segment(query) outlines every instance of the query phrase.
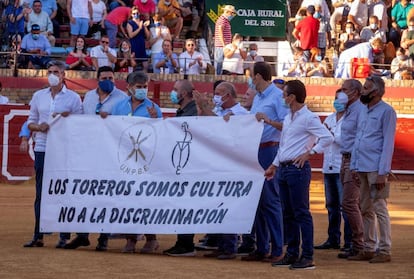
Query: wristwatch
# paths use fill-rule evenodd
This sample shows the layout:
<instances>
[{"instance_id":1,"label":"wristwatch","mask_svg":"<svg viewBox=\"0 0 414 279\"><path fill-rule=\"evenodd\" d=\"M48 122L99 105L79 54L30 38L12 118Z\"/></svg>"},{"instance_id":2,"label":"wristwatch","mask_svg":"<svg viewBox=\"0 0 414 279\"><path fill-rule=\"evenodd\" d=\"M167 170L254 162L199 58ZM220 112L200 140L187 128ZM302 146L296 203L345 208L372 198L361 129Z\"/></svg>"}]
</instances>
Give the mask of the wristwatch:
<instances>
[{"instance_id":1,"label":"wristwatch","mask_svg":"<svg viewBox=\"0 0 414 279\"><path fill-rule=\"evenodd\" d=\"M311 149L309 153L311 155L317 154L317 152L313 149Z\"/></svg>"}]
</instances>

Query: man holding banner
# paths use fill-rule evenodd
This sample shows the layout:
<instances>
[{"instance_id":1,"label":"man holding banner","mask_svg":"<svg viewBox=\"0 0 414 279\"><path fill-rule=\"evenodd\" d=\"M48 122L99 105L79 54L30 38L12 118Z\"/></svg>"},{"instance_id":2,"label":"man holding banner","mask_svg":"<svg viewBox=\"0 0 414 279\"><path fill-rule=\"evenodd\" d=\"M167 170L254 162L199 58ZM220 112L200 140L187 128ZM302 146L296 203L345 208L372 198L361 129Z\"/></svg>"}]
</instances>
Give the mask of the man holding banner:
<instances>
[{"instance_id":1,"label":"man holding banner","mask_svg":"<svg viewBox=\"0 0 414 279\"><path fill-rule=\"evenodd\" d=\"M47 133L49 129L51 121L53 121L52 116L56 119L61 116L65 117L71 114L82 114L82 106L80 97L77 93L66 88L64 83L65 73L64 71L66 67L64 63L60 61L52 61L47 64L48 74L48 80L50 87L35 92L30 103L30 112L28 120L28 127L34 134L35 140L35 145L34 149L35 153L36 190L34 207L35 215L35 226L33 239L24 245L24 247L43 247L43 233L40 233L39 227L43 177ZM70 236L68 233L61 233L59 242L57 243L56 248L63 248Z\"/></svg>"},{"instance_id":2,"label":"man holding banner","mask_svg":"<svg viewBox=\"0 0 414 279\"><path fill-rule=\"evenodd\" d=\"M127 76L127 89L129 97L119 102L112 110L112 115L121 115L136 116L152 118L162 118L162 113L159 107L147 97L148 91L148 77L146 73L142 72L133 72ZM146 242L144 246L140 251L142 253L151 253L158 249L159 245L155 234L145 234ZM130 234L126 236L128 242L121 252L128 253L134 253L138 235L134 234Z\"/></svg>"}]
</instances>

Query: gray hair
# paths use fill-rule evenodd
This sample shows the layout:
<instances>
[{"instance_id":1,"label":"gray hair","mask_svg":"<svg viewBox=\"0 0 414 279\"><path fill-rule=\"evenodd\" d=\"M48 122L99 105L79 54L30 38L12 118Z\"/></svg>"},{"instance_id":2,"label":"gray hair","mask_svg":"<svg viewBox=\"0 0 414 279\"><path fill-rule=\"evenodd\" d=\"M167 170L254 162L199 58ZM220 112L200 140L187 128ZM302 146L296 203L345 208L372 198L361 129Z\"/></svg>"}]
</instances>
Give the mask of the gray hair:
<instances>
[{"instance_id":1,"label":"gray hair","mask_svg":"<svg viewBox=\"0 0 414 279\"><path fill-rule=\"evenodd\" d=\"M226 92L226 93L230 93L230 94L233 98L237 98L236 88L235 87L232 83L228 82L223 82L219 84L218 87L224 87Z\"/></svg>"},{"instance_id":2,"label":"gray hair","mask_svg":"<svg viewBox=\"0 0 414 279\"><path fill-rule=\"evenodd\" d=\"M139 71L135 72L133 72L128 75L126 80L129 85L134 85L138 83L140 83L140 84L148 82L148 76L145 72Z\"/></svg>"},{"instance_id":3,"label":"gray hair","mask_svg":"<svg viewBox=\"0 0 414 279\"><path fill-rule=\"evenodd\" d=\"M48 69L53 66L54 66L58 67L61 72L64 72L66 68L66 64L64 62L57 60L53 60L49 62L48 61L47 68Z\"/></svg>"},{"instance_id":4,"label":"gray hair","mask_svg":"<svg viewBox=\"0 0 414 279\"><path fill-rule=\"evenodd\" d=\"M357 91L359 95L360 94L361 94L362 89L362 85L360 81L355 79L348 79L350 80L346 80L350 83L352 89Z\"/></svg>"},{"instance_id":5,"label":"gray hair","mask_svg":"<svg viewBox=\"0 0 414 279\"><path fill-rule=\"evenodd\" d=\"M378 76L372 75L368 77L365 79L371 81L374 85L376 89L381 97L384 95L385 91L385 84L384 80L380 77Z\"/></svg>"}]
</instances>

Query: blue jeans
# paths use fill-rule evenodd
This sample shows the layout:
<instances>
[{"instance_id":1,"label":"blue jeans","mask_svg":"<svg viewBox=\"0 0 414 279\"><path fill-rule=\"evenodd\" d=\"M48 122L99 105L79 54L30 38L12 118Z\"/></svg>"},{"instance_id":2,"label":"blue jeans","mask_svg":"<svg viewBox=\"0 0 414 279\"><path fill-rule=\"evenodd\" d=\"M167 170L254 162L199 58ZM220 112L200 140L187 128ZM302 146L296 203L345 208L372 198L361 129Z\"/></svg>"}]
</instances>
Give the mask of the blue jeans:
<instances>
[{"instance_id":1,"label":"blue jeans","mask_svg":"<svg viewBox=\"0 0 414 279\"><path fill-rule=\"evenodd\" d=\"M313 220L309 208L309 189L311 178L311 170L309 162L306 162L302 168L298 168L294 165L280 166L277 171L277 177L280 188L280 193L283 209L284 224L286 227L286 239L288 243L287 252L289 256L299 257L299 248L302 235L302 257L308 259L313 259L313 236L314 232L313 227Z\"/></svg>"},{"instance_id":2,"label":"blue jeans","mask_svg":"<svg viewBox=\"0 0 414 279\"><path fill-rule=\"evenodd\" d=\"M33 240L39 240L43 239L43 233L40 233L39 227L40 219L41 195L42 197L42 186L43 176L44 164L45 152L35 152L35 160L34 164L35 172L36 184L35 182L36 187L35 200L34 204L35 220L35 226L34 231ZM70 238L70 233L60 233L60 238L62 239L66 239L66 240Z\"/></svg>"},{"instance_id":3,"label":"blue jeans","mask_svg":"<svg viewBox=\"0 0 414 279\"><path fill-rule=\"evenodd\" d=\"M344 217L344 243L346 247L350 246L352 239L352 231L350 227L346 215L342 211L343 186L341 182L339 173L333 173L331 174L324 174L325 197L326 201L326 207L328 211L328 241L332 244L340 244L341 240L341 218Z\"/></svg>"},{"instance_id":4,"label":"blue jeans","mask_svg":"<svg viewBox=\"0 0 414 279\"><path fill-rule=\"evenodd\" d=\"M118 47L116 45L117 40L118 26L113 24L110 22L106 20L105 19L104 23L107 35L109 39L109 46L110 48L114 48Z\"/></svg>"},{"instance_id":5,"label":"blue jeans","mask_svg":"<svg viewBox=\"0 0 414 279\"><path fill-rule=\"evenodd\" d=\"M255 220L255 228L257 240L257 248L256 253L264 255L269 252L269 237L272 244L271 256L280 256L283 252L283 222L282 207L279 192L279 186L276 179L265 180L259 202ZM259 148L258 157L260 164L264 170L270 166L276 155L278 150L278 146L273 147Z\"/></svg>"},{"instance_id":6,"label":"blue jeans","mask_svg":"<svg viewBox=\"0 0 414 279\"><path fill-rule=\"evenodd\" d=\"M237 244L238 238L237 234L220 234L220 236L218 240L218 251L229 253L237 253Z\"/></svg>"},{"instance_id":7,"label":"blue jeans","mask_svg":"<svg viewBox=\"0 0 414 279\"><path fill-rule=\"evenodd\" d=\"M221 75L222 73L223 62L224 58L224 54L223 47L215 47L214 54L214 61L217 75Z\"/></svg>"}]
</instances>

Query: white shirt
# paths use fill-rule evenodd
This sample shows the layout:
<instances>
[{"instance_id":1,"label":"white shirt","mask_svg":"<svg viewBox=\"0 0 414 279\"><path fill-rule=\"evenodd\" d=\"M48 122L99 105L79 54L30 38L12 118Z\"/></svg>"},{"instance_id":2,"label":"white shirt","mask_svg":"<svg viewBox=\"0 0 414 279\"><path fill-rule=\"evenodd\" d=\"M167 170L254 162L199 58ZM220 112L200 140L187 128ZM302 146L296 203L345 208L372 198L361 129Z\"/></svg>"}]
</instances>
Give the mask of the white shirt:
<instances>
[{"instance_id":1,"label":"white shirt","mask_svg":"<svg viewBox=\"0 0 414 279\"><path fill-rule=\"evenodd\" d=\"M280 162L292 161L301 155L312 149L317 153L322 153L329 145L333 141L333 137L326 127L321 122L319 117L308 109L306 105L292 115L292 111L289 111L288 115L284 118L278 153L272 164L278 167Z\"/></svg>"},{"instance_id":2,"label":"white shirt","mask_svg":"<svg viewBox=\"0 0 414 279\"><path fill-rule=\"evenodd\" d=\"M89 0L72 0L71 10L73 18L83 18L90 19L88 4Z\"/></svg>"},{"instance_id":3,"label":"white shirt","mask_svg":"<svg viewBox=\"0 0 414 279\"><path fill-rule=\"evenodd\" d=\"M182 70L184 74L201 74L202 72L207 66L203 56L200 52L196 51L191 55L186 51L179 55L179 60L180 70ZM199 65L198 60L195 64L191 66L188 64L193 63L194 60L198 58L199 57L203 58L202 59L202 66Z\"/></svg>"},{"instance_id":4,"label":"white shirt","mask_svg":"<svg viewBox=\"0 0 414 279\"><path fill-rule=\"evenodd\" d=\"M388 31L388 21L387 8L383 1L379 1L378 3L372 3L368 8L368 16L376 15L381 23L381 28L383 28L387 33Z\"/></svg>"},{"instance_id":5,"label":"white shirt","mask_svg":"<svg viewBox=\"0 0 414 279\"><path fill-rule=\"evenodd\" d=\"M341 128L343 116L337 122L337 113L332 113L325 119L324 124L328 129L334 137L334 140L324 151L323 168L322 173L340 173L341 162L342 160L342 155L340 151L341 137Z\"/></svg>"},{"instance_id":6,"label":"white shirt","mask_svg":"<svg viewBox=\"0 0 414 279\"><path fill-rule=\"evenodd\" d=\"M50 87L36 91L34 94L30 103L30 111L28 120L28 124L35 123L35 124L48 123L53 113L69 112L72 114L82 114L82 105L80 96L75 92L63 86L62 90L52 98ZM45 152L46 146L46 140L47 134L42 132L35 132L35 144L34 151L41 152Z\"/></svg>"},{"instance_id":7,"label":"white shirt","mask_svg":"<svg viewBox=\"0 0 414 279\"><path fill-rule=\"evenodd\" d=\"M349 13L349 15L352 15L357 23L361 26L363 27L367 26L368 20L368 7L366 3L363 3L359 0L354 0L356 1L352 2Z\"/></svg>"},{"instance_id":8,"label":"white shirt","mask_svg":"<svg viewBox=\"0 0 414 279\"><path fill-rule=\"evenodd\" d=\"M214 111L215 114L222 117L230 113L233 115L245 115L249 114L249 111L247 110L238 103L233 106L233 107L225 109Z\"/></svg>"},{"instance_id":9,"label":"white shirt","mask_svg":"<svg viewBox=\"0 0 414 279\"><path fill-rule=\"evenodd\" d=\"M93 47L90 52L90 56L93 57L97 58L98 63L98 67L107 66L113 67L114 66L112 62L109 61L107 54L103 52L103 50L102 46L98 45L98 46ZM116 57L116 52L114 49L110 48L108 48L108 50L112 55Z\"/></svg>"},{"instance_id":10,"label":"white shirt","mask_svg":"<svg viewBox=\"0 0 414 279\"><path fill-rule=\"evenodd\" d=\"M106 7L104 2L100 0L98 3L93 2L93 1L91 2L92 6L92 21L96 23L101 21L103 17L104 10L106 10Z\"/></svg>"},{"instance_id":11,"label":"white shirt","mask_svg":"<svg viewBox=\"0 0 414 279\"><path fill-rule=\"evenodd\" d=\"M243 74L244 71L243 66L243 61L244 61L240 53L240 51L238 47L237 49L234 53L231 58L228 58L224 57L223 64L223 70L226 70L230 72L230 73ZM231 49L233 49L233 44L229 44L224 47L224 48Z\"/></svg>"}]
</instances>

